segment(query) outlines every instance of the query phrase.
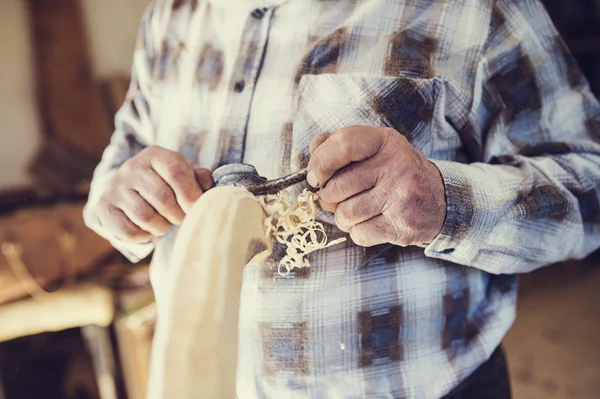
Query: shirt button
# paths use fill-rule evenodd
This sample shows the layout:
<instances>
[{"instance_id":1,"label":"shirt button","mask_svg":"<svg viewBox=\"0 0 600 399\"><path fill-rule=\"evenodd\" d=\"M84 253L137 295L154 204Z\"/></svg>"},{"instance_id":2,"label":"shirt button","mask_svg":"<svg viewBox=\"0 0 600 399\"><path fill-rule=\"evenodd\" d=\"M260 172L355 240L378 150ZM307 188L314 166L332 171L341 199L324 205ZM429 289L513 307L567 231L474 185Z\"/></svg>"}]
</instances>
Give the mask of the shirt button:
<instances>
[{"instance_id":1,"label":"shirt button","mask_svg":"<svg viewBox=\"0 0 600 399\"><path fill-rule=\"evenodd\" d=\"M252 11L251 16L255 18L256 19L262 19L266 13L267 9L268 8L260 8Z\"/></svg>"},{"instance_id":2,"label":"shirt button","mask_svg":"<svg viewBox=\"0 0 600 399\"><path fill-rule=\"evenodd\" d=\"M242 92L243 91L245 86L245 83L242 79L234 84L234 91L238 93Z\"/></svg>"}]
</instances>

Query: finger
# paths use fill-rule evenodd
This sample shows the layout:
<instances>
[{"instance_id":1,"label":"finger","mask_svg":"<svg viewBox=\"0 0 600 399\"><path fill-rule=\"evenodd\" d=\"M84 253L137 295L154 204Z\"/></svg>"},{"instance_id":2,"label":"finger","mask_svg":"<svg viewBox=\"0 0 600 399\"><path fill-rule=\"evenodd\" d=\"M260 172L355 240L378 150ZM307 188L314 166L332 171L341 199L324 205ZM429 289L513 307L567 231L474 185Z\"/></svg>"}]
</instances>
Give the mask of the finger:
<instances>
[{"instance_id":1,"label":"finger","mask_svg":"<svg viewBox=\"0 0 600 399\"><path fill-rule=\"evenodd\" d=\"M314 138L311 142L309 146L309 151L311 155L315 150L317 148L331 136L331 133L325 133L321 135Z\"/></svg>"},{"instance_id":2,"label":"finger","mask_svg":"<svg viewBox=\"0 0 600 399\"><path fill-rule=\"evenodd\" d=\"M383 215L378 215L366 221L353 226L349 231L352 241L359 246L368 247L391 242L395 242L394 237L397 235L395 226Z\"/></svg>"},{"instance_id":3,"label":"finger","mask_svg":"<svg viewBox=\"0 0 600 399\"><path fill-rule=\"evenodd\" d=\"M183 211L187 213L193 204L200 196L203 192L197 180L193 169L187 160L182 156L178 154L170 154L170 157L155 158L151 159L151 166L156 172L171 188L175 194L178 203Z\"/></svg>"},{"instance_id":4,"label":"finger","mask_svg":"<svg viewBox=\"0 0 600 399\"><path fill-rule=\"evenodd\" d=\"M339 229L345 232L349 232L352 227L375 217L383 212L385 205L385 197L376 189L365 191L338 204L335 213L335 222Z\"/></svg>"},{"instance_id":5,"label":"finger","mask_svg":"<svg viewBox=\"0 0 600 399\"><path fill-rule=\"evenodd\" d=\"M143 230L132 222L125 214L123 211L113 205L106 207L99 217L99 221L102 228L107 230L114 234L116 238L120 240L135 243L147 243L152 239L152 235L150 233Z\"/></svg>"},{"instance_id":6,"label":"finger","mask_svg":"<svg viewBox=\"0 0 600 399\"><path fill-rule=\"evenodd\" d=\"M196 169L194 172L197 180L200 185L202 190L206 191L214 187L215 184L210 170L202 168L203 169Z\"/></svg>"},{"instance_id":7,"label":"finger","mask_svg":"<svg viewBox=\"0 0 600 399\"><path fill-rule=\"evenodd\" d=\"M169 230L172 225L151 206L134 190L127 190L121 194L121 209L128 219L144 231L148 232L157 237L165 235Z\"/></svg>"},{"instance_id":8,"label":"finger","mask_svg":"<svg viewBox=\"0 0 600 399\"><path fill-rule=\"evenodd\" d=\"M333 213L336 211L337 204L331 203L326 202L320 199L319 200L319 204L323 210Z\"/></svg>"},{"instance_id":9,"label":"finger","mask_svg":"<svg viewBox=\"0 0 600 399\"><path fill-rule=\"evenodd\" d=\"M144 200L161 215L173 225L179 225L183 221L185 214L178 202L174 192L170 186L151 168L147 168L144 173L140 173L132 183L131 186L140 196Z\"/></svg>"},{"instance_id":10,"label":"finger","mask_svg":"<svg viewBox=\"0 0 600 399\"><path fill-rule=\"evenodd\" d=\"M384 142L383 128L378 127L356 126L352 126L334 132L331 136L315 149L309 161L308 166L309 174L307 177L309 184L314 187L323 187L331 177L339 170L350 163L362 161L376 154L382 146Z\"/></svg>"},{"instance_id":11,"label":"finger","mask_svg":"<svg viewBox=\"0 0 600 399\"><path fill-rule=\"evenodd\" d=\"M328 180L326 184L319 192L319 197L324 201L330 203L339 203L351 197L374 187L379 180L380 168L370 159L364 162L356 163L346 166L337 172Z\"/></svg>"}]
</instances>

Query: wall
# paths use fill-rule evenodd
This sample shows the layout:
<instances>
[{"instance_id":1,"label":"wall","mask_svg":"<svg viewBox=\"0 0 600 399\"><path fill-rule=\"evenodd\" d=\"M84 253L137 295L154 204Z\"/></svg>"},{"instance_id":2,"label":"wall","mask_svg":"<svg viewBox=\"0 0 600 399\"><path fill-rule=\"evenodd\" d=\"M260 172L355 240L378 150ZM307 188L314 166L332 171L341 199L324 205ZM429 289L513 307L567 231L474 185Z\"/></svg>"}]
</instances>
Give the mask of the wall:
<instances>
[{"instance_id":1,"label":"wall","mask_svg":"<svg viewBox=\"0 0 600 399\"><path fill-rule=\"evenodd\" d=\"M29 179L26 172L27 164L34 155L41 140L41 124L36 108L34 73L26 6L26 2L22 0L0 0L0 50L3 55L0 65L0 190L29 184ZM94 71L99 78L115 74L128 74L131 62L131 55L140 18L149 0L81 0L85 21L87 25Z\"/></svg>"},{"instance_id":2,"label":"wall","mask_svg":"<svg viewBox=\"0 0 600 399\"><path fill-rule=\"evenodd\" d=\"M85 21L88 27L89 38L92 51L91 55L97 76L104 77L114 74L130 73L131 55L134 47L135 39L141 16L150 0L81 0L85 17Z\"/></svg>"},{"instance_id":3,"label":"wall","mask_svg":"<svg viewBox=\"0 0 600 399\"><path fill-rule=\"evenodd\" d=\"M32 58L31 50L29 44L29 33L26 17L25 1L20 0L0 0L0 48L3 55L0 65L0 189L8 187L27 184L28 180L25 170L27 162L34 154L37 146L40 141L40 125L35 103Z\"/></svg>"}]
</instances>

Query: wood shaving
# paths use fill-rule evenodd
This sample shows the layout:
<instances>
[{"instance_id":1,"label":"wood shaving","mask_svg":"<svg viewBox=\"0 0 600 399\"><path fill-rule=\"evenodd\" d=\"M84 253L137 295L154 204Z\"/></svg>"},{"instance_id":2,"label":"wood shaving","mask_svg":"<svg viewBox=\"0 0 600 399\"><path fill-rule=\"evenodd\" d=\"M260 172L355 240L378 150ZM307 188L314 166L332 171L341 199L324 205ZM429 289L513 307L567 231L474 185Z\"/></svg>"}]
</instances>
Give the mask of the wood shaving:
<instances>
[{"instance_id":1,"label":"wood shaving","mask_svg":"<svg viewBox=\"0 0 600 399\"><path fill-rule=\"evenodd\" d=\"M310 263L306 257L309 253L335 245L346 241L346 238L337 239L327 243L327 236L321 223L314 220L317 209L318 194L305 190L298 196L296 203L292 204L289 194L283 191L273 195L266 195L259 198L267 216L265 220L266 235L286 246L286 254L281 260L278 267L278 273L283 276L287 275L295 268L310 267Z\"/></svg>"}]
</instances>

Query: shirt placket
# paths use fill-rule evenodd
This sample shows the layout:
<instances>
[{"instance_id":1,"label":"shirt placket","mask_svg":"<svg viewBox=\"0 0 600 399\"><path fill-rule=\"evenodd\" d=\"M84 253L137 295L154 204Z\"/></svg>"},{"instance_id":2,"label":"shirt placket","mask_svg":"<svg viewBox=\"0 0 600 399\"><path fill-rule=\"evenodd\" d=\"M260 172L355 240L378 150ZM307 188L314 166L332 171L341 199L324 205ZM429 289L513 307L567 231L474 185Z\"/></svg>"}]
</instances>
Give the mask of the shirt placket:
<instances>
[{"instance_id":1,"label":"shirt placket","mask_svg":"<svg viewBox=\"0 0 600 399\"><path fill-rule=\"evenodd\" d=\"M268 39L270 19L273 11L264 7L250 12L242 32L241 42L233 70L233 74L228 92L225 108L224 120L221 133L221 151L219 165L239 162L243 162L246 135L257 81L259 77Z\"/></svg>"}]
</instances>

